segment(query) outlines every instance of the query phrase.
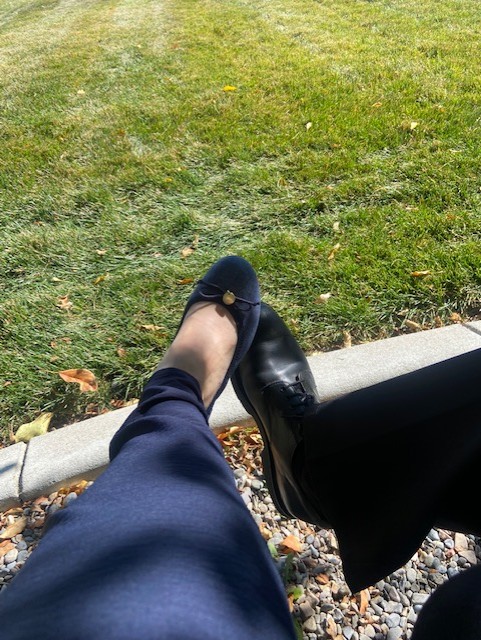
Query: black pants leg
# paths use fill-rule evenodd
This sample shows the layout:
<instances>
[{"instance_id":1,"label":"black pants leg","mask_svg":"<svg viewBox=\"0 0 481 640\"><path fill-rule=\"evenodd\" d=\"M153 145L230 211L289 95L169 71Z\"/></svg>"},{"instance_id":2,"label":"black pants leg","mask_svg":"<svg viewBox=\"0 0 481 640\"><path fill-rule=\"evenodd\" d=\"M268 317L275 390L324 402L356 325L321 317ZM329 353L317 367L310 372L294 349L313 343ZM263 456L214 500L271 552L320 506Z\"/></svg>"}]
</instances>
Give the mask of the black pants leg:
<instances>
[{"instance_id":1,"label":"black pants leg","mask_svg":"<svg viewBox=\"0 0 481 640\"><path fill-rule=\"evenodd\" d=\"M376 582L409 560L433 525L481 535L481 510L473 511L471 502L464 498L468 481L478 487L481 467L481 349L479 349L396 378L357 391L318 406L305 420L305 441L302 483L322 518L336 531L346 580L351 588L356 591Z\"/></svg>"}]
</instances>

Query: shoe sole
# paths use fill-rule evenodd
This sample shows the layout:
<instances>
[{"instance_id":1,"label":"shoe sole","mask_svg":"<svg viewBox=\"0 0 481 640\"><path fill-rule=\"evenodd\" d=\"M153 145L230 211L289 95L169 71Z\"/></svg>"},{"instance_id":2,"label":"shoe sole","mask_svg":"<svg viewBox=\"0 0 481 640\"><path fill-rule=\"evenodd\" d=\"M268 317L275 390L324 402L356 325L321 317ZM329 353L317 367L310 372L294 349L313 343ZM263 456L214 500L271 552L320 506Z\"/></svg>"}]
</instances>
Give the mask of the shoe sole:
<instances>
[{"instance_id":1,"label":"shoe sole","mask_svg":"<svg viewBox=\"0 0 481 640\"><path fill-rule=\"evenodd\" d=\"M284 517L289 518L293 517L287 510L280 497L280 493L276 479L275 467L269 444L266 430L260 418L255 409L249 401L242 385L234 374L231 380L234 389L245 410L253 417L259 429L264 444L264 448L261 454L263 466L264 475L268 489L276 508Z\"/></svg>"}]
</instances>

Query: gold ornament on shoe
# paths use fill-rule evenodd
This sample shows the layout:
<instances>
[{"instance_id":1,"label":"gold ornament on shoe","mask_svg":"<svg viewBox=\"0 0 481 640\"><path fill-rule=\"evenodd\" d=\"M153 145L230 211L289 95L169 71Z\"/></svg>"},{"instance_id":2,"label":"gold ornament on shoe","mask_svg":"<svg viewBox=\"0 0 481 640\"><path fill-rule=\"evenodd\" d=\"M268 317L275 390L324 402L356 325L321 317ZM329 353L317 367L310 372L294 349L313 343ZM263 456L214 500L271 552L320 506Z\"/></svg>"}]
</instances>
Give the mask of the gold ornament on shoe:
<instances>
[{"instance_id":1,"label":"gold ornament on shoe","mask_svg":"<svg viewBox=\"0 0 481 640\"><path fill-rule=\"evenodd\" d=\"M225 305L231 305L235 303L236 299L236 297L234 293L228 290L223 294L222 300Z\"/></svg>"}]
</instances>

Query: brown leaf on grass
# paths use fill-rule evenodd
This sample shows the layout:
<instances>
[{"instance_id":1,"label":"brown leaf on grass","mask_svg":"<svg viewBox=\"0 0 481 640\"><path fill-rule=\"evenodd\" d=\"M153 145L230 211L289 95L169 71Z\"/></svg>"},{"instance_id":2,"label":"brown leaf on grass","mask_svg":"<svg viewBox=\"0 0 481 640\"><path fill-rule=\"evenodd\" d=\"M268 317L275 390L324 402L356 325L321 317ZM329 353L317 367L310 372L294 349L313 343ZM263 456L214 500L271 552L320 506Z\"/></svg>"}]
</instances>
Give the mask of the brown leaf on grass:
<instances>
[{"instance_id":1,"label":"brown leaf on grass","mask_svg":"<svg viewBox=\"0 0 481 640\"><path fill-rule=\"evenodd\" d=\"M71 369L58 372L58 374L64 381L69 382L78 383L80 387L80 392L93 392L98 390L98 384L94 374L90 371L86 369Z\"/></svg>"},{"instance_id":2,"label":"brown leaf on grass","mask_svg":"<svg viewBox=\"0 0 481 640\"><path fill-rule=\"evenodd\" d=\"M152 324L143 324L145 325L140 325L140 328L146 331L152 331L154 332L163 330L162 329L162 327Z\"/></svg>"},{"instance_id":3,"label":"brown leaf on grass","mask_svg":"<svg viewBox=\"0 0 481 640\"><path fill-rule=\"evenodd\" d=\"M70 311L73 306L73 303L69 300L69 296L67 295L63 295L65 296L58 296L56 306L60 308L61 310Z\"/></svg>"},{"instance_id":4,"label":"brown leaf on grass","mask_svg":"<svg viewBox=\"0 0 481 640\"><path fill-rule=\"evenodd\" d=\"M368 590L369 589L364 589L358 594L360 599L359 608L361 615L364 615L366 612L369 604L370 598L370 594Z\"/></svg>"},{"instance_id":5,"label":"brown leaf on grass","mask_svg":"<svg viewBox=\"0 0 481 640\"><path fill-rule=\"evenodd\" d=\"M333 260L340 249L341 247L340 243L336 243L332 249L331 250L327 258L329 262Z\"/></svg>"},{"instance_id":6,"label":"brown leaf on grass","mask_svg":"<svg viewBox=\"0 0 481 640\"><path fill-rule=\"evenodd\" d=\"M4 531L0 535L0 539L3 540L11 539L13 537L23 532L27 525L27 518L23 516L11 524L6 527Z\"/></svg>"},{"instance_id":7,"label":"brown leaf on grass","mask_svg":"<svg viewBox=\"0 0 481 640\"><path fill-rule=\"evenodd\" d=\"M350 348L352 345L352 339L351 335L348 330L343 330L343 347L346 348Z\"/></svg>"},{"instance_id":8,"label":"brown leaf on grass","mask_svg":"<svg viewBox=\"0 0 481 640\"><path fill-rule=\"evenodd\" d=\"M121 358L122 358L126 356L126 352L125 348L119 347L117 349L117 355Z\"/></svg>"},{"instance_id":9,"label":"brown leaf on grass","mask_svg":"<svg viewBox=\"0 0 481 640\"><path fill-rule=\"evenodd\" d=\"M193 278L184 278L182 279L177 281L177 284L180 285L184 285L189 284L193 282Z\"/></svg>"},{"instance_id":10,"label":"brown leaf on grass","mask_svg":"<svg viewBox=\"0 0 481 640\"><path fill-rule=\"evenodd\" d=\"M463 320L460 314L455 312L452 312L450 316L450 321L454 323L462 323L463 321Z\"/></svg>"},{"instance_id":11,"label":"brown leaf on grass","mask_svg":"<svg viewBox=\"0 0 481 640\"><path fill-rule=\"evenodd\" d=\"M415 332L420 331L424 328L420 324L414 321L407 319L404 324L410 331Z\"/></svg>"},{"instance_id":12,"label":"brown leaf on grass","mask_svg":"<svg viewBox=\"0 0 481 640\"><path fill-rule=\"evenodd\" d=\"M299 539L293 535L289 535L282 540L279 546L283 551L287 550L289 552L294 552L298 553L302 551L303 546Z\"/></svg>"},{"instance_id":13,"label":"brown leaf on grass","mask_svg":"<svg viewBox=\"0 0 481 640\"><path fill-rule=\"evenodd\" d=\"M195 234L193 242L189 246L182 249L181 252L181 256L183 259L194 253L198 245L199 241L199 236Z\"/></svg>"}]
</instances>

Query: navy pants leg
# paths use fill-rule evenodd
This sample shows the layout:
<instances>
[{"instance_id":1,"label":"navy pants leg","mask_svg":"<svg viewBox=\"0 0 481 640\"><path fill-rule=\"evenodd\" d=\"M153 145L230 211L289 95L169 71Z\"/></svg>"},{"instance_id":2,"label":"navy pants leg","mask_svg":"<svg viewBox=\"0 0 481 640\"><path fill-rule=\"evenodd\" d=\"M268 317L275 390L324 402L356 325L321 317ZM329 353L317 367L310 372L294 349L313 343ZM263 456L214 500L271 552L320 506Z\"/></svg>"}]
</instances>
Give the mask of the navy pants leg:
<instances>
[{"instance_id":1,"label":"navy pants leg","mask_svg":"<svg viewBox=\"0 0 481 640\"><path fill-rule=\"evenodd\" d=\"M198 383L193 377L175 368L156 372L145 388L140 404L112 440L110 466L78 500L53 516L42 541L9 587L0 594L0 640L238 640L293 640L295 636L282 584L265 543L238 492L222 450L208 426Z\"/></svg>"}]
</instances>

